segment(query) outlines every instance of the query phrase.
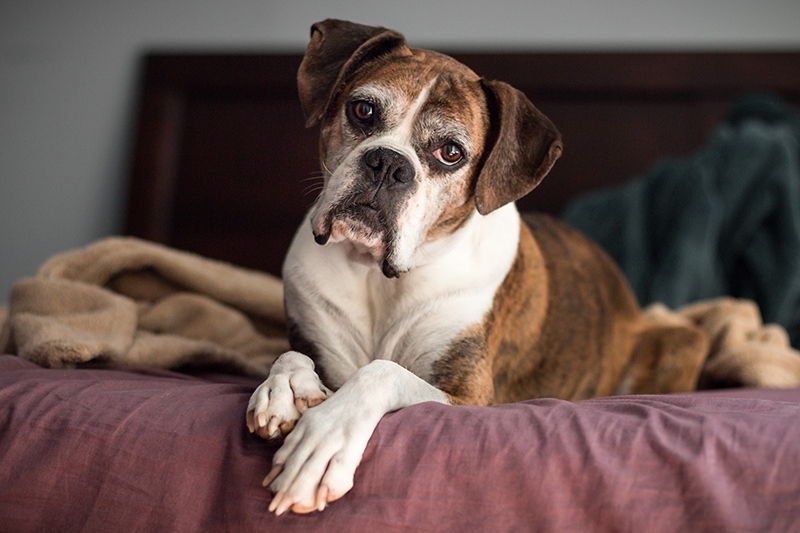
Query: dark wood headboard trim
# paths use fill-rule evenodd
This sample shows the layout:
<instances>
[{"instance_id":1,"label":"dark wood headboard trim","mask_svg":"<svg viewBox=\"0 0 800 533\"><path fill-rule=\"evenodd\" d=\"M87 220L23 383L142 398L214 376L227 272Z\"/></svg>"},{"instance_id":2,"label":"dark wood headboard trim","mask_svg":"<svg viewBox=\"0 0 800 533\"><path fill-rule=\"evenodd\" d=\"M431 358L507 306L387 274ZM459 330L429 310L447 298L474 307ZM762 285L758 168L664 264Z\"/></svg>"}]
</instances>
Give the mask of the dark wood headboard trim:
<instances>
[{"instance_id":1,"label":"dark wood headboard trim","mask_svg":"<svg viewBox=\"0 0 800 533\"><path fill-rule=\"evenodd\" d=\"M484 77L506 81L525 92L541 109L561 116L551 117L566 135L566 155L554 170L555 178L547 178L522 208L557 212L571 195L641 172L645 162L659 156L687 150L701 143L729 102L745 92L763 90L779 94L791 103L800 104L800 53L576 53L453 54ZM299 121L300 107L296 99L296 72L301 60L301 54L276 55L252 53L153 53L144 56L134 150L129 185L125 231L129 234L171 245L182 143L188 103L195 99L211 96L229 100L244 99L277 100L296 107ZM599 147L596 136L613 127L630 135L615 137L613 146ZM630 138L645 147L667 140L663 153L628 145ZM617 120L613 110L626 106L625 116ZM628 166L614 166L635 151ZM606 169L606 175L594 175L597 167ZM671 111L676 103L681 106L678 114ZM298 206L298 214L308 205ZM236 262L238 257L225 257Z\"/></svg>"},{"instance_id":2,"label":"dark wood headboard trim","mask_svg":"<svg viewBox=\"0 0 800 533\"><path fill-rule=\"evenodd\" d=\"M187 99L197 94L220 93L241 95L256 94L279 97L294 98L296 94L296 72L302 59L301 55L153 53L144 56L132 167L129 183L125 233L158 242L169 243L170 223L184 115L184 105Z\"/></svg>"},{"instance_id":3,"label":"dark wood headboard trim","mask_svg":"<svg viewBox=\"0 0 800 533\"><path fill-rule=\"evenodd\" d=\"M683 53L554 53L532 54L465 54L458 57L481 75L489 78L498 77L513 85L535 88L537 96L566 91L573 95L585 94L592 96L614 94L636 95L713 93L734 97L743 91L763 89L797 96L800 92L800 66L797 54L789 53Z\"/></svg>"}]
</instances>

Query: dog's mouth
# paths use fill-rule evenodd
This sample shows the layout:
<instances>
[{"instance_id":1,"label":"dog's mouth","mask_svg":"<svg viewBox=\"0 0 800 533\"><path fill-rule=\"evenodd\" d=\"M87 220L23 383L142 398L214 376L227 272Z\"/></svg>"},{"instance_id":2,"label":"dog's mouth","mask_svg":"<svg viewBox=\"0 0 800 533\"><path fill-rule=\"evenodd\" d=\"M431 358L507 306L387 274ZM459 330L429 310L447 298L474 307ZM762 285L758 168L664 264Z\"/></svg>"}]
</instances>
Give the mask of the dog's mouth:
<instances>
[{"instance_id":1,"label":"dog's mouth","mask_svg":"<svg viewBox=\"0 0 800 533\"><path fill-rule=\"evenodd\" d=\"M315 241L321 245L332 243L342 243L347 247L348 259L361 264L379 267L387 278L397 278L404 269L398 267L391 259L395 229L388 216L375 201L356 197L339 202L328 209L312 223Z\"/></svg>"}]
</instances>

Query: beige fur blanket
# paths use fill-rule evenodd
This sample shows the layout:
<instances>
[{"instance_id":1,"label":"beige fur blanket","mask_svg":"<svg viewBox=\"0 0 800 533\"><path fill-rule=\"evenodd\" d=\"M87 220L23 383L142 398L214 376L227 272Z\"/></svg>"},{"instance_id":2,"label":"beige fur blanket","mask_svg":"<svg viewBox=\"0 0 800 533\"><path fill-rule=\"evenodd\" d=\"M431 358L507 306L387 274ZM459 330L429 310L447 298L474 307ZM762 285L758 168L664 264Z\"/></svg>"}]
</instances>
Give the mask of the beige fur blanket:
<instances>
[{"instance_id":1,"label":"beige fur blanket","mask_svg":"<svg viewBox=\"0 0 800 533\"><path fill-rule=\"evenodd\" d=\"M265 376L275 358L287 349L282 283L274 277L133 238L109 238L83 248L53 257L44 264L34 278L21 280L13 286L6 320L0 333L0 352L15 354L43 366L58 368L73 367L87 364L109 366L127 365L166 368L205 365L221 366L247 375Z\"/></svg>"},{"instance_id":2,"label":"beige fur blanket","mask_svg":"<svg viewBox=\"0 0 800 533\"><path fill-rule=\"evenodd\" d=\"M274 359L287 349L282 283L277 278L133 238L110 238L71 252L57 255L44 264L35 277L15 283L6 317L0 311L0 352L18 355L43 366L61 368L88 365L117 366L125 365L172 369L193 366L215 365L247 375L265 377ZM695 325L708 337L706 360L700 381L760 387L800 387L800 354L789 346L787 333L779 326L763 324L757 306L749 301L723 298L672 311L660 305L651 306L644 312L657 321Z\"/></svg>"},{"instance_id":3,"label":"beige fur blanket","mask_svg":"<svg viewBox=\"0 0 800 533\"><path fill-rule=\"evenodd\" d=\"M674 312L659 304L652 305L644 311L650 318L668 324L679 324L693 326L701 330L707 338L705 362L699 377L698 388L733 386L772 388L789 388L800 387L800 353L790 346L788 333L780 325L763 323L758 306L749 300L726 298L721 298L690 305Z\"/></svg>"}]
</instances>

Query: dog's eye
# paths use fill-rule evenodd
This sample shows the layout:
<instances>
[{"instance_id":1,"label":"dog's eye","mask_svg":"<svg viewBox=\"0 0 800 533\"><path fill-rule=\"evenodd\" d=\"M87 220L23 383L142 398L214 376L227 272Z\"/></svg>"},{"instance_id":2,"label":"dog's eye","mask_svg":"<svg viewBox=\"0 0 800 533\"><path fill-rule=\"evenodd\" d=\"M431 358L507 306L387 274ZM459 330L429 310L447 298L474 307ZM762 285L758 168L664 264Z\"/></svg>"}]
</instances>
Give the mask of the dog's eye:
<instances>
[{"instance_id":1,"label":"dog's eye","mask_svg":"<svg viewBox=\"0 0 800 533\"><path fill-rule=\"evenodd\" d=\"M365 124L369 124L375 116L375 106L369 102L362 100L352 103L352 113L354 118L360 122Z\"/></svg>"},{"instance_id":2,"label":"dog's eye","mask_svg":"<svg viewBox=\"0 0 800 533\"><path fill-rule=\"evenodd\" d=\"M462 148L457 144L450 142L448 142L433 152L434 157L442 163L449 166L459 163L464 157Z\"/></svg>"}]
</instances>

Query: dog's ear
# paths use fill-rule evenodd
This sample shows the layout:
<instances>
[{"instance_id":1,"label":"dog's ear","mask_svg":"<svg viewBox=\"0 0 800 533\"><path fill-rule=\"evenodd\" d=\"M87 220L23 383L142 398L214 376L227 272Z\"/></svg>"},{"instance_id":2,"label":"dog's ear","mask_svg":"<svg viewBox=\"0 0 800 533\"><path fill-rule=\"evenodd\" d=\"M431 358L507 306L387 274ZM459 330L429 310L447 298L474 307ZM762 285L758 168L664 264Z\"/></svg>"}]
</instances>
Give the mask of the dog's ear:
<instances>
[{"instance_id":1,"label":"dog's ear","mask_svg":"<svg viewBox=\"0 0 800 533\"><path fill-rule=\"evenodd\" d=\"M322 120L330 102L336 97L336 91L360 66L398 48L407 46L405 38L398 32L384 28L367 26L339 20L328 19L311 26L311 38L298 73L298 92L308 128Z\"/></svg>"},{"instance_id":2,"label":"dog's ear","mask_svg":"<svg viewBox=\"0 0 800 533\"><path fill-rule=\"evenodd\" d=\"M524 196L539 184L560 156L563 148L560 134L551 121L533 105L523 93L503 82L480 80L486 95L490 121L490 133L487 144L488 153L483 156L483 164L475 184L475 202L478 212L485 215L506 204Z\"/></svg>"}]
</instances>

